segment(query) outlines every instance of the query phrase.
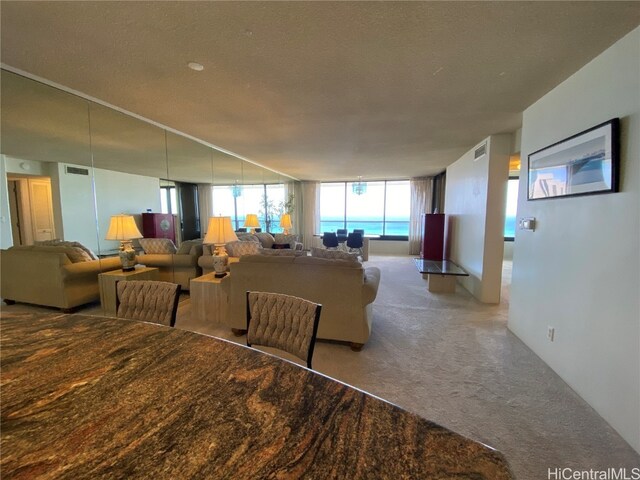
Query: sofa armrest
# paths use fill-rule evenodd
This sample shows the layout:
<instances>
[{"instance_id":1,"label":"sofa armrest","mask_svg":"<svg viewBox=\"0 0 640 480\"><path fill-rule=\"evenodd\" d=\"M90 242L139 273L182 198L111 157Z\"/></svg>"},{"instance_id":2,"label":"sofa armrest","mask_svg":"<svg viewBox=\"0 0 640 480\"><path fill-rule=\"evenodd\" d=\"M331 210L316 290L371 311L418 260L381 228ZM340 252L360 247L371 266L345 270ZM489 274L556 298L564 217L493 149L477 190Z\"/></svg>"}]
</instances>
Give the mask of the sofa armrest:
<instances>
[{"instance_id":1,"label":"sofa armrest","mask_svg":"<svg viewBox=\"0 0 640 480\"><path fill-rule=\"evenodd\" d=\"M363 307L373 302L376 298L379 285L381 272L378 267L369 267L364 270L364 280L362 294Z\"/></svg>"}]
</instances>

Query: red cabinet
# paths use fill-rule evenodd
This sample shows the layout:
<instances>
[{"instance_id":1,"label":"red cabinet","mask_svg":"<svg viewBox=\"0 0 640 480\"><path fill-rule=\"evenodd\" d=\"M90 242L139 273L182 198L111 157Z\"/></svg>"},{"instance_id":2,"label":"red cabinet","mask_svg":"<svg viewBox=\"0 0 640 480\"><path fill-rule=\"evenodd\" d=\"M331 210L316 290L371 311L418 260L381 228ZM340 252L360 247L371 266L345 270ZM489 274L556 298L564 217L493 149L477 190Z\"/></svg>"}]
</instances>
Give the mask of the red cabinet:
<instances>
[{"instance_id":1,"label":"red cabinet","mask_svg":"<svg viewBox=\"0 0 640 480\"><path fill-rule=\"evenodd\" d=\"M421 249L421 258L429 260L436 260L440 261L444 259L445 231L445 214L424 214L423 231L423 237Z\"/></svg>"},{"instance_id":2,"label":"red cabinet","mask_svg":"<svg viewBox=\"0 0 640 480\"><path fill-rule=\"evenodd\" d=\"M170 214L152 213L142 213L143 235L146 238L166 238L171 239L175 244L175 230L174 215Z\"/></svg>"}]
</instances>

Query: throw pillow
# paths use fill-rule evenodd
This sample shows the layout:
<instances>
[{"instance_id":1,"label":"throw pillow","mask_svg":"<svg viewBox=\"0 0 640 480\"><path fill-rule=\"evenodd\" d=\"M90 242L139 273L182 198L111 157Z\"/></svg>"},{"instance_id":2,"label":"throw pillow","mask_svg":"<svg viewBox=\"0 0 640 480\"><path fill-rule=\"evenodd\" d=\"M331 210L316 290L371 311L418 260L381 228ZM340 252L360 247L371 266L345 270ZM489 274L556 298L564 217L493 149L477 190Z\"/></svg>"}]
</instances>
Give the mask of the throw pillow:
<instances>
[{"instance_id":1,"label":"throw pillow","mask_svg":"<svg viewBox=\"0 0 640 480\"><path fill-rule=\"evenodd\" d=\"M282 244L286 244L295 245L296 242L298 242L298 236L296 235L291 234L287 235L283 234L276 234L275 237L275 243Z\"/></svg>"},{"instance_id":2,"label":"throw pillow","mask_svg":"<svg viewBox=\"0 0 640 480\"><path fill-rule=\"evenodd\" d=\"M144 238L139 240L141 246L146 254L175 254L177 250L172 240L168 239L160 238Z\"/></svg>"},{"instance_id":3,"label":"throw pillow","mask_svg":"<svg viewBox=\"0 0 640 480\"><path fill-rule=\"evenodd\" d=\"M313 247L311 250L311 256L320 258L337 259L346 260L356 262L358 262L358 255L354 253L350 253L338 250L332 250Z\"/></svg>"},{"instance_id":4,"label":"throw pillow","mask_svg":"<svg viewBox=\"0 0 640 480\"><path fill-rule=\"evenodd\" d=\"M262 233L256 233L255 235L259 240L263 248L265 248L270 249L275 241L274 237L270 234L265 232L260 232Z\"/></svg>"},{"instance_id":5,"label":"throw pillow","mask_svg":"<svg viewBox=\"0 0 640 480\"><path fill-rule=\"evenodd\" d=\"M254 255L260 253L261 248L259 244L252 242L234 241L226 244L226 249L229 256L234 257L240 257L244 255Z\"/></svg>"},{"instance_id":6,"label":"throw pillow","mask_svg":"<svg viewBox=\"0 0 640 480\"><path fill-rule=\"evenodd\" d=\"M260 240L255 235L248 233L243 234L237 235L239 241L243 241L254 242L260 244Z\"/></svg>"},{"instance_id":7,"label":"throw pillow","mask_svg":"<svg viewBox=\"0 0 640 480\"><path fill-rule=\"evenodd\" d=\"M202 239L196 239L192 240L184 241L180 244L180 246L177 250L176 254L181 255L185 255L190 254L192 247L202 245Z\"/></svg>"},{"instance_id":8,"label":"throw pillow","mask_svg":"<svg viewBox=\"0 0 640 480\"><path fill-rule=\"evenodd\" d=\"M98 258L93 251L83 245L79 242L75 241L65 241L58 239L52 239L54 240L35 241L33 245L44 246L55 246L76 247L81 249L88 255L90 260L97 260Z\"/></svg>"}]
</instances>

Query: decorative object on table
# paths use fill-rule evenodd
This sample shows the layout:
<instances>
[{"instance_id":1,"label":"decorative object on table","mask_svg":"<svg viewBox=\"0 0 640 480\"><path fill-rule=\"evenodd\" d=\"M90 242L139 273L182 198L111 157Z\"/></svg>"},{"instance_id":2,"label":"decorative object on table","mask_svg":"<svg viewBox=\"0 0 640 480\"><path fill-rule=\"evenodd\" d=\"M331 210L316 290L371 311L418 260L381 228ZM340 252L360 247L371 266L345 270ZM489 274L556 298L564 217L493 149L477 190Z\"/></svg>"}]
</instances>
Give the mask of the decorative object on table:
<instances>
[{"instance_id":1,"label":"decorative object on table","mask_svg":"<svg viewBox=\"0 0 640 480\"><path fill-rule=\"evenodd\" d=\"M247 214L245 218L244 228L245 227L246 227L250 228L250 232L252 233L256 233L256 228L260 228L260 224L258 218L256 214Z\"/></svg>"},{"instance_id":2,"label":"decorative object on table","mask_svg":"<svg viewBox=\"0 0 640 480\"><path fill-rule=\"evenodd\" d=\"M216 278L220 278L226 275L228 260L228 255L225 249L225 244L229 242L237 241L238 239L233 229L231 222L231 217L210 217L207 232L203 241L204 244L212 244L216 246L214 254L213 266Z\"/></svg>"},{"instance_id":3,"label":"decorative object on table","mask_svg":"<svg viewBox=\"0 0 640 480\"><path fill-rule=\"evenodd\" d=\"M548 198L618 192L619 185L619 119L615 118L530 154L528 158L528 200L534 200Z\"/></svg>"},{"instance_id":4,"label":"decorative object on table","mask_svg":"<svg viewBox=\"0 0 640 480\"><path fill-rule=\"evenodd\" d=\"M130 240L143 238L136 224L132 215L119 214L111 216L110 224L105 239L108 240L118 240L121 242L119 251L119 255L122 265L122 271L128 271L134 270L136 263L136 253Z\"/></svg>"},{"instance_id":5,"label":"decorative object on table","mask_svg":"<svg viewBox=\"0 0 640 480\"><path fill-rule=\"evenodd\" d=\"M283 213L280 218L280 226L283 230L284 235L288 235L292 227L292 223L291 216L289 213Z\"/></svg>"},{"instance_id":6,"label":"decorative object on table","mask_svg":"<svg viewBox=\"0 0 640 480\"><path fill-rule=\"evenodd\" d=\"M361 195L365 193L366 193L367 188L367 184L366 182L362 182L362 178L360 175L358 178L358 182L354 182L352 185L352 192L357 195Z\"/></svg>"}]
</instances>

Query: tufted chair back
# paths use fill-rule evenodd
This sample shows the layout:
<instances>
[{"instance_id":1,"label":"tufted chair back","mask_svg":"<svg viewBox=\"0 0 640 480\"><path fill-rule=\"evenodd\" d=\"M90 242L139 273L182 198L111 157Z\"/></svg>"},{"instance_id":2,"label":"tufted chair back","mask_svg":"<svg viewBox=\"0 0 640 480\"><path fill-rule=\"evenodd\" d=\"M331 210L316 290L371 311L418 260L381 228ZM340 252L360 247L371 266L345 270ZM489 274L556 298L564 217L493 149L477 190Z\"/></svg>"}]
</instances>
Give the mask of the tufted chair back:
<instances>
[{"instance_id":1,"label":"tufted chair back","mask_svg":"<svg viewBox=\"0 0 640 480\"><path fill-rule=\"evenodd\" d=\"M298 297L274 293L247 291L247 346L254 344L273 347L290 353L307 362L307 368L312 369L311 363L322 306Z\"/></svg>"},{"instance_id":2,"label":"tufted chair back","mask_svg":"<svg viewBox=\"0 0 640 480\"><path fill-rule=\"evenodd\" d=\"M117 317L150 322L175 327L177 309L181 286L173 283L147 280L132 281L119 281L116 286L117 292Z\"/></svg>"}]
</instances>

